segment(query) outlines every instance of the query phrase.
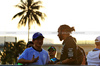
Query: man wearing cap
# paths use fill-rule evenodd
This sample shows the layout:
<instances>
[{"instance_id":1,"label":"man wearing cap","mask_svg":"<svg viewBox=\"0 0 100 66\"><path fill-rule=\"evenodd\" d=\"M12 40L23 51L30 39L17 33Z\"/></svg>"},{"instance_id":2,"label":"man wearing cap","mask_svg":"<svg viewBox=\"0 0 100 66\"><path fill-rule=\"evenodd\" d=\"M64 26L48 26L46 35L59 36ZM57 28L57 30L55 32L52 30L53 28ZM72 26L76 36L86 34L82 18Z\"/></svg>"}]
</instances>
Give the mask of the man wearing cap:
<instances>
[{"instance_id":1,"label":"man wearing cap","mask_svg":"<svg viewBox=\"0 0 100 66\"><path fill-rule=\"evenodd\" d=\"M46 50L42 49L43 41L44 36L39 32L36 32L32 37L33 46L24 50L24 52L19 56L18 63L27 64L39 65L43 65L48 64L48 63L50 60L48 52Z\"/></svg>"},{"instance_id":2,"label":"man wearing cap","mask_svg":"<svg viewBox=\"0 0 100 66\"><path fill-rule=\"evenodd\" d=\"M55 63L59 61L55 56L56 54L56 48L54 46L50 46L48 49L48 51L51 61L53 61Z\"/></svg>"},{"instance_id":3,"label":"man wearing cap","mask_svg":"<svg viewBox=\"0 0 100 66\"><path fill-rule=\"evenodd\" d=\"M93 65L100 66L100 36L98 36L95 40L96 49L95 47L92 51L88 52L87 59L87 64L89 65Z\"/></svg>"}]
</instances>

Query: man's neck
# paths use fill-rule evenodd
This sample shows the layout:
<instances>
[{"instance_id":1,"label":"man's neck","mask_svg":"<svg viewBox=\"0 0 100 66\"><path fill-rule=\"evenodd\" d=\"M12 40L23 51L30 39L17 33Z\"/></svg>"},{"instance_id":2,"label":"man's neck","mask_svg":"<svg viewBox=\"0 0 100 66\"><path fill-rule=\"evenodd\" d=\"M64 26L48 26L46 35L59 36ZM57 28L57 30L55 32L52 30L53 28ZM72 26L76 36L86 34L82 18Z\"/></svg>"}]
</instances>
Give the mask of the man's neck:
<instances>
[{"instance_id":1,"label":"man's neck","mask_svg":"<svg viewBox=\"0 0 100 66\"><path fill-rule=\"evenodd\" d=\"M97 49L100 49L100 46L96 46Z\"/></svg>"},{"instance_id":2,"label":"man's neck","mask_svg":"<svg viewBox=\"0 0 100 66\"><path fill-rule=\"evenodd\" d=\"M64 35L64 40L66 40L66 38L70 36L69 33L68 35Z\"/></svg>"}]
</instances>

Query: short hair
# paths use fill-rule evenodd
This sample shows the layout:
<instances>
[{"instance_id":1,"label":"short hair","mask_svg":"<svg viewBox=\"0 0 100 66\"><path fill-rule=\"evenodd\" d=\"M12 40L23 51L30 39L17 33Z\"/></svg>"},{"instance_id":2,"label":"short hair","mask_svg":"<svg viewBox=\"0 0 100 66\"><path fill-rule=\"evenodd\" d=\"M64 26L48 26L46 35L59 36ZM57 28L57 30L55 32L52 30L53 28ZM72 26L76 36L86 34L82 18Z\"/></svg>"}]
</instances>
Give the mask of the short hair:
<instances>
[{"instance_id":1,"label":"short hair","mask_svg":"<svg viewBox=\"0 0 100 66\"><path fill-rule=\"evenodd\" d=\"M31 42L30 40L27 44L27 48L29 44L33 44L32 40Z\"/></svg>"}]
</instances>

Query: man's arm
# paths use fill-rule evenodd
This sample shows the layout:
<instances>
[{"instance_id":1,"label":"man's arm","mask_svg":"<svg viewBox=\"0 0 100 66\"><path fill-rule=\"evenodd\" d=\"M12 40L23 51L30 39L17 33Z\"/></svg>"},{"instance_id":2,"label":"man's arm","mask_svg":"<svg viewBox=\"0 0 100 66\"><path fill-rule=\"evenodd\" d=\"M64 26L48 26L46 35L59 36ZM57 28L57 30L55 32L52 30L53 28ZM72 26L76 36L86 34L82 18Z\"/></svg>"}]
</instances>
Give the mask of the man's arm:
<instances>
[{"instance_id":1,"label":"man's arm","mask_svg":"<svg viewBox=\"0 0 100 66\"><path fill-rule=\"evenodd\" d=\"M58 64L65 64L70 63L76 60L71 58L70 59L66 59L62 61L55 63Z\"/></svg>"},{"instance_id":2,"label":"man's arm","mask_svg":"<svg viewBox=\"0 0 100 66\"><path fill-rule=\"evenodd\" d=\"M30 60L20 59L19 58L18 63L20 63L24 64L37 62L37 61L39 58L40 57L34 58L34 54L32 59L33 60Z\"/></svg>"},{"instance_id":3,"label":"man's arm","mask_svg":"<svg viewBox=\"0 0 100 66\"><path fill-rule=\"evenodd\" d=\"M19 63L25 64L29 63L33 63L32 62L31 60L19 59L18 62Z\"/></svg>"}]
</instances>

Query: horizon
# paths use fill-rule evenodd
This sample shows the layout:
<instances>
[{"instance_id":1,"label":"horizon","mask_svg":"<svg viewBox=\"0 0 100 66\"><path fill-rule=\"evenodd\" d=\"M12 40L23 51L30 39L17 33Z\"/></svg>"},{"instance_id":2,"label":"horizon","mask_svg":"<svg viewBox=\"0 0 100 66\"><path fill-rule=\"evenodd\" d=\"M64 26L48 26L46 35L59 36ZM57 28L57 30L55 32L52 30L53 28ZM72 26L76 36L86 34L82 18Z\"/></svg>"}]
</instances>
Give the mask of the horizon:
<instances>
[{"instance_id":1,"label":"horizon","mask_svg":"<svg viewBox=\"0 0 100 66\"><path fill-rule=\"evenodd\" d=\"M16 40L15 38L17 38L17 39L17 43L19 41L18 38L14 36L0 36L0 44L4 44L4 42L15 42ZM77 40L77 44L94 44L96 42L93 40ZM62 44L62 40L61 43L54 43L52 39L44 38L44 43L42 44ZM27 43L24 39L23 40ZM21 38L21 40L22 40L22 39Z\"/></svg>"}]
</instances>

